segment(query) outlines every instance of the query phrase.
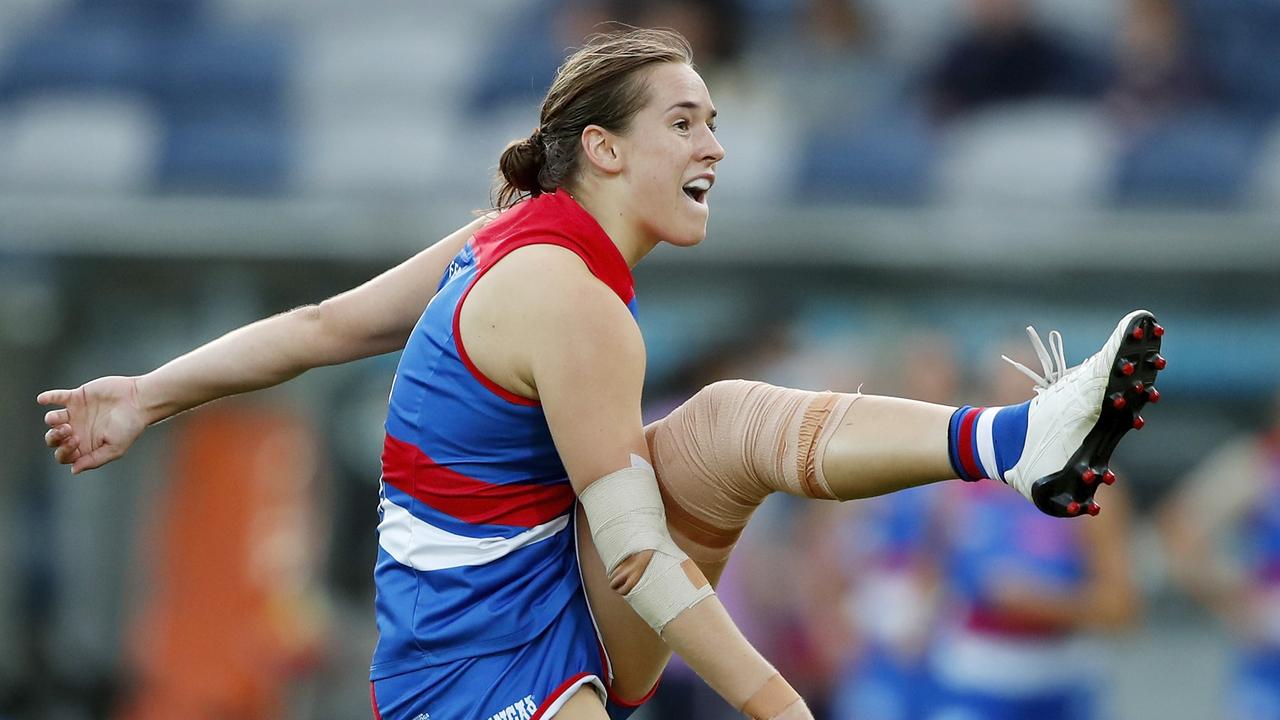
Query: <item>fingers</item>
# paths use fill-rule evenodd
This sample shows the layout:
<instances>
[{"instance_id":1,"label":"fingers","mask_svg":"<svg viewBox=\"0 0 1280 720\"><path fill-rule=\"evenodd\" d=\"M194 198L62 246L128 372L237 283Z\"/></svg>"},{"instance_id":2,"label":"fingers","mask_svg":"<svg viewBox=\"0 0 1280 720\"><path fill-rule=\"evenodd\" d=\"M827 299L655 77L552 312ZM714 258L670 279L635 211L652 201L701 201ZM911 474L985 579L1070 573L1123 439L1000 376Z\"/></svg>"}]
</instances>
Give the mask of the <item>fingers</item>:
<instances>
[{"instance_id":1,"label":"fingers","mask_svg":"<svg viewBox=\"0 0 1280 720\"><path fill-rule=\"evenodd\" d=\"M46 432L45 437L45 444L51 448L56 448L60 445L65 444L74 444L73 430L69 424L63 424L53 428Z\"/></svg>"},{"instance_id":2,"label":"fingers","mask_svg":"<svg viewBox=\"0 0 1280 720\"><path fill-rule=\"evenodd\" d=\"M47 446L54 449L53 455L55 460L61 464L69 464L80 458L79 441L70 425L62 425L51 429L45 435L45 442Z\"/></svg>"},{"instance_id":3,"label":"fingers","mask_svg":"<svg viewBox=\"0 0 1280 720\"><path fill-rule=\"evenodd\" d=\"M54 450L53 454L56 461L61 464L69 464L74 462L81 458L81 454L79 448L75 445L68 444L60 446ZM73 473L75 471L73 466Z\"/></svg>"},{"instance_id":4,"label":"fingers","mask_svg":"<svg viewBox=\"0 0 1280 720\"><path fill-rule=\"evenodd\" d=\"M115 446L103 445L87 455L80 455L75 459L71 471L73 475L83 471L98 468L120 457L123 453Z\"/></svg>"},{"instance_id":5,"label":"fingers","mask_svg":"<svg viewBox=\"0 0 1280 720\"><path fill-rule=\"evenodd\" d=\"M45 415L44 419L46 424L51 427L55 427L66 424L70 422L70 415L68 410L64 408L50 411Z\"/></svg>"},{"instance_id":6,"label":"fingers","mask_svg":"<svg viewBox=\"0 0 1280 720\"><path fill-rule=\"evenodd\" d=\"M66 405L71 398L73 391L68 389L55 389L42 392L36 397L36 402L41 405Z\"/></svg>"}]
</instances>

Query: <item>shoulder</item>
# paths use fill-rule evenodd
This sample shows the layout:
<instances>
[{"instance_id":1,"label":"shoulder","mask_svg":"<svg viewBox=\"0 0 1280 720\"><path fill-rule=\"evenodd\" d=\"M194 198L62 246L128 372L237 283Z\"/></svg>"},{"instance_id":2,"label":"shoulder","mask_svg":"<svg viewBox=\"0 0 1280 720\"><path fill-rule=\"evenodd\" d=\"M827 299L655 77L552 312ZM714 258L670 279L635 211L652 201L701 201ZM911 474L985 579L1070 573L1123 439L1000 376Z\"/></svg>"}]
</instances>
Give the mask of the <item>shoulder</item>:
<instances>
[{"instance_id":1,"label":"shoulder","mask_svg":"<svg viewBox=\"0 0 1280 720\"><path fill-rule=\"evenodd\" d=\"M642 347L640 332L628 308L611 288L594 275L580 256L568 248L552 244L532 244L512 251L493 266L486 275L493 291L505 297L505 305L520 318L525 329L543 336L563 339L581 337L624 344L623 348Z\"/></svg>"}]
</instances>

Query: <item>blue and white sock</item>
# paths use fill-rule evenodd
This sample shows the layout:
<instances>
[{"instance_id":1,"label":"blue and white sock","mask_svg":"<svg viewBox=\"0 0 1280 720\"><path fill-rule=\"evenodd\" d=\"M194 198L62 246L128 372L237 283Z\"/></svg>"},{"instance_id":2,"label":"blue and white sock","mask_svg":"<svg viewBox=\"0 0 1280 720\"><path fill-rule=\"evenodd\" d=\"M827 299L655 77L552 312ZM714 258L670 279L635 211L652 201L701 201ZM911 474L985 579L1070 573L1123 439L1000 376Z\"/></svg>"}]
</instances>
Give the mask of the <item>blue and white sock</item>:
<instances>
[{"instance_id":1,"label":"blue and white sock","mask_svg":"<svg viewBox=\"0 0 1280 720\"><path fill-rule=\"evenodd\" d=\"M948 435L949 454L951 463L959 478L968 481L990 478L1005 481L1004 473L1019 461L1024 447L1027 430L1029 401L1018 405L987 408L964 406L956 410L951 417Z\"/></svg>"}]
</instances>

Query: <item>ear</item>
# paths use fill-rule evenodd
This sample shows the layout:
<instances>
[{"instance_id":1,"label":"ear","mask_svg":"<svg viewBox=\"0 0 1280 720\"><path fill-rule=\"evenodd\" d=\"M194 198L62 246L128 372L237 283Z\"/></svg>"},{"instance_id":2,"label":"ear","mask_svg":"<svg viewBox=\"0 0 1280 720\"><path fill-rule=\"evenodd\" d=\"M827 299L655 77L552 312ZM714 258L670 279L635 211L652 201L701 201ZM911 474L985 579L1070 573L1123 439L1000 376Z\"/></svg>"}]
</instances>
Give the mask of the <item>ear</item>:
<instances>
[{"instance_id":1,"label":"ear","mask_svg":"<svg viewBox=\"0 0 1280 720\"><path fill-rule=\"evenodd\" d=\"M597 125L588 125L583 131L581 137L583 156L593 167L606 174L616 174L622 172L622 161L618 138L615 134Z\"/></svg>"}]
</instances>

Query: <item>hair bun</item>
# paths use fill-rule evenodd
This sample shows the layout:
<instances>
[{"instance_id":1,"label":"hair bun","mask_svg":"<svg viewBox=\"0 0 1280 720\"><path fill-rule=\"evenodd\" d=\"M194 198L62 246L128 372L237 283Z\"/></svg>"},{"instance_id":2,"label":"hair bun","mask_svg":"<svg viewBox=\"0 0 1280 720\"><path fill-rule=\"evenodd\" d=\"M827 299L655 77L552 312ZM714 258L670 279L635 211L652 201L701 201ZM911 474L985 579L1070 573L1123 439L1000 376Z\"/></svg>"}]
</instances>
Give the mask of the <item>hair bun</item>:
<instances>
[{"instance_id":1,"label":"hair bun","mask_svg":"<svg viewBox=\"0 0 1280 720\"><path fill-rule=\"evenodd\" d=\"M541 130L537 127L528 138L514 141L509 144L502 154L499 165L502 175L511 186L522 192L538 194L542 191L539 181L539 176L546 160L546 149Z\"/></svg>"}]
</instances>

